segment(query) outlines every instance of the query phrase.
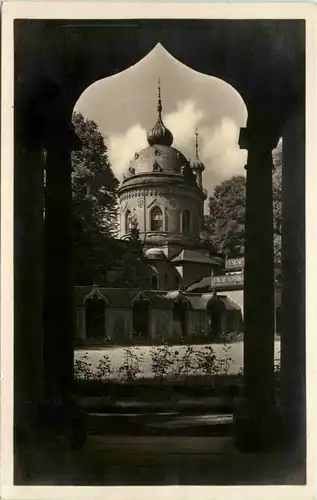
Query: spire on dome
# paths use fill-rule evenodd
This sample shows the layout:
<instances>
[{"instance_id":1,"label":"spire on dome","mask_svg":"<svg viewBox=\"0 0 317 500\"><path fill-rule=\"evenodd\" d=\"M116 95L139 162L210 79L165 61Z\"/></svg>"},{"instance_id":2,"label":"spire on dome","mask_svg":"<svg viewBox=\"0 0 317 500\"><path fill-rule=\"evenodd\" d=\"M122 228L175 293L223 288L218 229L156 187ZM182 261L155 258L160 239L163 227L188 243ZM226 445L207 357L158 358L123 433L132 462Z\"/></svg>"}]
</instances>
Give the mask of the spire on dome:
<instances>
[{"instance_id":1,"label":"spire on dome","mask_svg":"<svg viewBox=\"0 0 317 500\"><path fill-rule=\"evenodd\" d=\"M195 144L195 152L196 154L195 159L192 164L192 166L193 170L197 172L201 172L205 170L205 167L199 157L199 143L198 139L199 135L198 133L198 129L196 127L195 134L196 139Z\"/></svg>"},{"instance_id":2,"label":"spire on dome","mask_svg":"<svg viewBox=\"0 0 317 500\"><path fill-rule=\"evenodd\" d=\"M200 157L199 156L198 148L199 148L198 142L198 138L199 134L198 135L198 130L197 127L195 131L196 141L196 158Z\"/></svg>"},{"instance_id":3,"label":"spire on dome","mask_svg":"<svg viewBox=\"0 0 317 500\"><path fill-rule=\"evenodd\" d=\"M158 80L158 104L157 109L158 113L158 117L161 119L162 109L161 92L160 81L160 77Z\"/></svg>"},{"instance_id":4,"label":"spire on dome","mask_svg":"<svg viewBox=\"0 0 317 500\"><path fill-rule=\"evenodd\" d=\"M197 185L201 190L203 189L202 178L202 173L205 169L205 167L201 160L200 161L199 154L198 131L196 128L195 134L196 138L195 145L196 155L195 159L192 164L192 169L196 175L196 181Z\"/></svg>"},{"instance_id":5,"label":"spire on dome","mask_svg":"<svg viewBox=\"0 0 317 500\"><path fill-rule=\"evenodd\" d=\"M161 89L160 78L158 81L158 106L157 104L158 117L157 121L154 127L148 132L147 136L148 142L150 146L157 145L164 145L171 146L173 142L173 136L171 132L166 128L162 120L162 110Z\"/></svg>"}]
</instances>

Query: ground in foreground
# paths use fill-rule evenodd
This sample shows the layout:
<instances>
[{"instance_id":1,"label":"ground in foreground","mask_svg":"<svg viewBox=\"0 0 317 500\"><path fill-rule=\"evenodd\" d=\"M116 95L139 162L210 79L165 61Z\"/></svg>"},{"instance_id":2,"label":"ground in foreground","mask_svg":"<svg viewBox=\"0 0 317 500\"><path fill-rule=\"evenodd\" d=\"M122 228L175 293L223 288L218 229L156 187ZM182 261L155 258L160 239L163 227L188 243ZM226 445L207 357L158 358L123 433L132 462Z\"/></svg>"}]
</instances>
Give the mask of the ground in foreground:
<instances>
[{"instance_id":1,"label":"ground in foreground","mask_svg":"<svg viewBox=\"0 0 317 500\"><path fill-rule=\"evenodd\" d=\"M98 436L90 435L84 448L79 451L53 451L25 450L24 461L27 465L28 471L16 469L17 475L16 484L103 486L110 485L265 485L305 485L305 462L294 455L284 453L262 454L241 454L234 448L230 437L200 437Z\"/></svg>"}]
</instances>

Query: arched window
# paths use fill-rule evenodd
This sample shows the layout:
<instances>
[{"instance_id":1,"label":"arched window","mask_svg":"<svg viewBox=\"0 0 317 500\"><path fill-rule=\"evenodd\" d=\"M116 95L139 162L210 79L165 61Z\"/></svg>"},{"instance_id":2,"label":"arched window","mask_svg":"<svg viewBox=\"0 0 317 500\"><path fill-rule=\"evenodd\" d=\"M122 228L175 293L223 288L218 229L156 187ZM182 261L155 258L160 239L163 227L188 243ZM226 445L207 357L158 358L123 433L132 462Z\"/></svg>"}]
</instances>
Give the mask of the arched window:
<instances>
[{"instance_id":1,"label":"arched window","mask_svg":"<svg viewBox=\"0 0 317 500\"><path fill-rule=\"evenodd\" d=\"M176 275L175 278L175 289L178 290L180 286L180 280L179 275Z\"/></svg>"},{"instance_id":2,"label":"arched window","mask_svg":"<svg viewBox=\"0 0 317 500\"><path fill-rule=\"evenodd\" d=\"M185 210L182 214L182 231L184 234L188 234L190 231L190 214L188 210Z\"/></svg>"},{"instance_id":3,"label":"arched window","mask_svg":"<svg viewBox=\"0 0 317 500\"><path fill-rule=\"evenodd\" d=\"M131 226L132 216L131 211L128 209L125 214L125 233L129 233L130 229L131 231Z\"/></svg>"},{"instance_id":4,"label":"arched window","mask_svg":"<svg viewBox=\"0 0 317 500\"><path fill-rule=\"evenodd\" d=\"M158 288L158 279L156 275L153 275L151 279L151 287L153 290L157 290Z\"/></svg>"},{"instance_id":5,"label":"arched window","mask_svg":"<svg viewBox=\"0 0 317 500\"><path fill-rule=\"evenodd\" d=\"M161 210L159 207L155 207L151 210L150 215L150 225L151 231L162 231L163 229L163 215Z\"/></svg>"},{"instance_id":6,"label":"arched window","mask_svg":"<svg viewBox=\"0 0 317 500\"><path fill-rule=\"evenodd\" d=\"M103 297L97 294L86 297L88 298L85 301L86 332L86 338L105 338L106 334L106 309L108 305L106 301Z\"/></svg>"},{"instance_id":7,"label":"arched window","mask_svg":"<svg viewBox=\"0 0 317 500\"><path fill-rule=\"evenodd\" d=\"M133 337L139 337L148 338L149 334L150 326L150 305L148 300L145 296L139 295L134 301L132 305L133 321Z\"/></svg>"},{"instance_id":8,"label":"arched window","mask_svg":"<svg viewBox=\"0 0 317 500\"><path fill-rule=\"evenodd\" d=\"M209 329L209 335L214 339L218 337L222 333L223 333L222 329L223 325L223 315L226 315L226 312L224 308L223 304L219 298L212 298L207 307L207 311L209 318L208 317Z\"/></svg>"},{"instance_id":9,"label":"arched window","mask_svg":"<svg viewBox=\"0 0 317 500\"><path fill-rule=\"evenodd\" d=\"M186 336L187 332L187 323L186 319L187 313L186 315L187 308L187 304L185 301L181 300L177 300L174 304L173 313L173 320L179 323L181 328L181 333L183 337Z\"/></svg>"}]
</instances>

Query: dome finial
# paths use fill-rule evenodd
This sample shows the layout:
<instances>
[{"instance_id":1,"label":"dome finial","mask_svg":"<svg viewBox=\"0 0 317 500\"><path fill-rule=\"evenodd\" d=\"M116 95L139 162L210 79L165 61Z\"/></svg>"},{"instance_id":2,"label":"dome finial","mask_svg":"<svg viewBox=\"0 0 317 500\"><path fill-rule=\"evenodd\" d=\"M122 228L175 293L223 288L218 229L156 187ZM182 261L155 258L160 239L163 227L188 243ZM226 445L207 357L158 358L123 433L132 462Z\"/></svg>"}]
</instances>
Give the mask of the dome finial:
<instances>
[{"instance_id":1,"label":"dome finial","mask_svg":"<svg viewBox=\"0 0 317 500\"><path fill-rule=\"evenodd\" d=\"M198 140L199 134L198 135L198 130L196 127L195 134L195 150L196 154L195 159L192 164L192 168L196 175L197 184L200 189L202 189L203 188L202 183L202 173L205 169L205 167L199 157L199 144Z\"/></svg>"},{"instance_id":2,"label":"dome finial","mask_svg":"<svg viewBox=\"0 0 317 500\"><path fill-rule=\"evenodd\" d=\"M158 82L158 106L157 104L158 117L157 121L154 127L148 132L147 136L149 145L162 145L171 146L173 142L173 136L171 132L166 128L162 120L162 111L161 88L161 81L159 77Z\"/></svg>"},{"instance_id":3,"label":"dome finial","mask_svg":"<svg viewBox=\"0 0 317 500\"><path fill-rule=\"evenodd\" d=\"M161 118L162 110L161 92L161 81L159 76L158 81L158 104L157 109L159 118Z\"/></svg>"},{"instance_id":4,"label":"dome finial","mask_svg":"<svg viewBox=\"0 0 317 500\"><path fill-rule=\"evenodd\" d=\"M195 131L196 141L196 159L199 159L199 147L198 138L199 136L198 129L197 127Z\"/></svg>"},{"instance_id":5,"label":"dome finial","mask_svg":"<svg viewBox=\"0 0 317 500\"><path fill-rule=\"evenodd\" d=\"M193 162L192 167L194 171L199 172L200 170L200 172L204 171L205 168L202 162L199 157L199 135L197 127L195 130L195 159Z\"/></svg>"}]
</instances>

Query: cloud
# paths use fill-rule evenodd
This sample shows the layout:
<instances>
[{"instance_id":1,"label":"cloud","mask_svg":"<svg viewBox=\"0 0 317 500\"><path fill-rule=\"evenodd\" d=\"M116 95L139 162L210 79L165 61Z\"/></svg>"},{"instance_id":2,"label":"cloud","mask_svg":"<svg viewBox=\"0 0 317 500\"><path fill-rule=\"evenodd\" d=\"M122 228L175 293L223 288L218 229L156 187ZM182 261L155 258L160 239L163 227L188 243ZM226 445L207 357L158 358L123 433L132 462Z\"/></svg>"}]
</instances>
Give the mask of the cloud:
<instances>
[{"instance_id":1,"label":"cloud","mask_svg":"<svg viewBox=\"0 0 317 500\"><path fill-rule=\"evenodd\" d=\"M195 145L195 138L194 134L195 130L201 123L205 117L205 113L197 107L195 101L188 100L177 103L177 110L167 115L164 120L167 127L173 132L174 140L174 146L182 151L187 156L193 156Z\"/></svg>"},{"instance_id":2,"label":"cloud","mask_svg":"<svg viewBox=\"0 0 317 500\"><path fill-rule=\"evenodd\" d=\"M223 180L237 174L243 174L246 161L246 152L239 149L238 142L239 128L236 122L229 117L223 117L221 121L214 125L204 111L197 106L194 100L186 100L177 103L177 107L175 111L164 116L164 124L172 131L174 138L173 146L182 151L187 158L193 158L195 154L195 129L199 128L199 136L200 158L204 162L206 169L204 173L204 184L210 195L212 193L214 186ZM123 133L110 136L108 140L109 156L116 176L121 180L123 172L125 172L135 152L147 146L146 131L140 124L134 124Z\"/></svg>"},{"instance_id":3,"label":"cloud","mask_svg":"<svg viewBox=\"0 0 317 500\"><path fill-rule=\"evenodd\" d=\"M146 131L142 128L140 124L134 124L122 134L110 135L107 140L108 152L109 157L114 173L121 182L123 173L127 170L130 161L133 157L135 152L139 151L147 146L146 135Z\"/></svg>"},{"instance_id":4,"label":"cloud","mask_svg":"<svg viewBox=\"0 0 317 500\"><path fill-rule=\"evenodd\" d=\"M235 121L228 117L223 117L220 123L210 129L208 126L201 129L201 156L206 166L205 176L206 184L213 185L235 175L244 174L244 166L246 162L246 151L240 149L238 144L239 134L239 128ZM210 186L206 186L208 190Z\"/></svg>"}]
</instances>

